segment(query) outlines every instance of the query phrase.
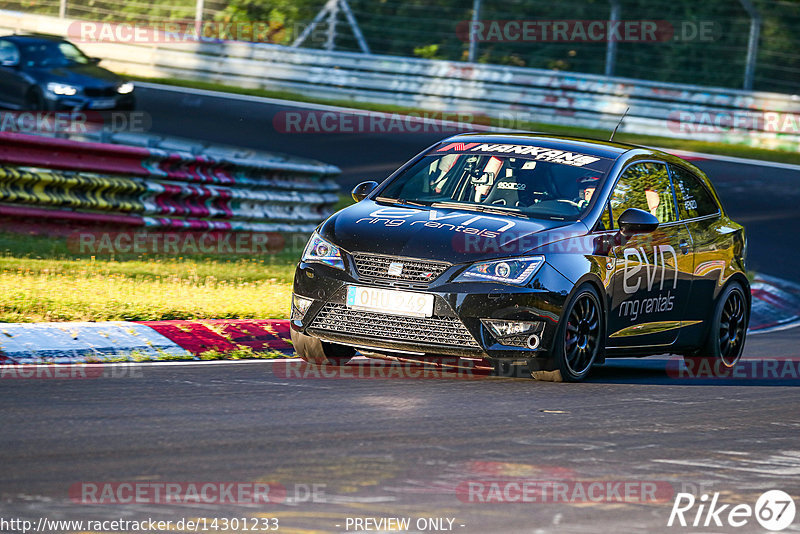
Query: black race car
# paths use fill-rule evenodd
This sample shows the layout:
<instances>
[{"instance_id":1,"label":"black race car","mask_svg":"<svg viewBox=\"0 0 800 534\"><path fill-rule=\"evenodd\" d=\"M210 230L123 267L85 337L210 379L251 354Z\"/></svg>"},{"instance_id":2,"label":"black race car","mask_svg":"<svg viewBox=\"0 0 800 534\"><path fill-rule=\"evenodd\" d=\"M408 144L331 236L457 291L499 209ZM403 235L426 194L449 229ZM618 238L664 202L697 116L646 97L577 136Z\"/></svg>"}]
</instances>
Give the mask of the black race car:
<instances>
[{"instance_id":1,"label":"black race car","mask_svg":"<svg viewBox=\"0 0 800 534\"><path fill-rule=\"evenodd\" d=\"M362 354L425 360L443 356L488 359L502 370L522 366L539 379L578 381L607 357L671 353L712 360L715 367L732 368L741 357L749 319L750 292L745 270L746 242L744 228L727 217L711 184L703 172L685 160L656 150L616 143L529 134L465 134L446 139L419 154L380 184L365 181L352 191L357 203L335 214L320 225L308 243L295 273L291 314L291 336L298 356L311 363L343 365L359 350Z\"/></svg>"},{"instance_id":2,"label":"black race car","mask_svg":"<svg viewBox=\"0 0 800 534\"><path fill-rule=\"evenodd\" d=\"M88 57L73 44L58 36L40 34L0 36L0 106L28 111L45 110L131 110L135 109L134 84L97 65L100 59Z\"/></svg>"}]
</instances>

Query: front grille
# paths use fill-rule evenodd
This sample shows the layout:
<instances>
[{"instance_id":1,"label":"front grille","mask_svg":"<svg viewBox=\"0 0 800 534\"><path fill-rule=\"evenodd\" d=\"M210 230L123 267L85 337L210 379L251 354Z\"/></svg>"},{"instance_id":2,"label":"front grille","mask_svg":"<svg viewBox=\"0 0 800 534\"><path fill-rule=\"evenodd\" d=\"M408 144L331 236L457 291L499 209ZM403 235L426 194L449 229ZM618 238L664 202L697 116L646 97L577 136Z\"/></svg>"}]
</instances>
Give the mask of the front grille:
<instances>
[{"instance_id":1,"label":"front grille","mask_svg":"<svg viewBox=\"0 0 800 534\"><path fill-rule=\"evenodd\" d=\"M85 96L90 97L107 97L114 96L118 93L115 87L94 88L88 87L84 89Z\"/></svg>"},{"instance_id":2,"label":"front grille","mask_svg":"<svg viewBox=\"0 0 800 534\"><path fill-rule=\"evenodd\" d=\"M311 323L309 328L396 341L466 347L479 347L476 341L458 318L441 316L427 317L398 316L351 309L343 304L326 303Z\"/></svg>"},{"instance_id":3,"label":"front grille","mask_svg":"<svg viewBox=\"0 0 800 534\"><path fill-rule=\"evenodd\" d=\"M353 257L358 274L362 278L377 279L382 280L430 283L440 276L450 265L446 263L368 254L354 254ZM400 274L389 274L389 268L392 263L399 263L403 265Z\"/></svg>"}]
</instances>

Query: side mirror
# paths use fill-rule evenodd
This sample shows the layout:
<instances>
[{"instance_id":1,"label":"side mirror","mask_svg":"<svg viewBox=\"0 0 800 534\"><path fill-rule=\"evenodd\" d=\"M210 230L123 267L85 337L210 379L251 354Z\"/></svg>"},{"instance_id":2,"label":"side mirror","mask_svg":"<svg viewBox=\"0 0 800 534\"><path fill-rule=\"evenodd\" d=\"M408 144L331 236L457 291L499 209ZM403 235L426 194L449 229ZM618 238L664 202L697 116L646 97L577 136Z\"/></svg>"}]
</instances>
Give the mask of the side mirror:
<instances>
[{"instance_id":1,"label":"side mirror","mask_svg":"<svg viewBox=\"0 0 800 534\"><path fill-rule=\"evenodd\" d=\"M629 208L622 213L618 219L618 226L622 234L627 237L639 234L646 234L655 231L659 225L658 219L650 213L641 209Z\"/></svg>"},{"instance_id":2,"label":"side mirror","mask_svg":"<svg viewBox=\"0 0 800 534\"><path fill-rule=\"evenodd\" d=\"M101 62L101 58L97 57L89 57L88 59L90 64L95 65L99 64Z\"/></svg>"},{"instance_id":3,"label":"side mirror","mask_svg":"<svg viewBox=\"0 0 800 534\"><path fill-rule=\"evenodd\" d=\"M357 202L359 202L368 196L379 184L374 181L367 181L359 184L353 189L351 193L353 198Z\"/></svg>"}]
</instances>

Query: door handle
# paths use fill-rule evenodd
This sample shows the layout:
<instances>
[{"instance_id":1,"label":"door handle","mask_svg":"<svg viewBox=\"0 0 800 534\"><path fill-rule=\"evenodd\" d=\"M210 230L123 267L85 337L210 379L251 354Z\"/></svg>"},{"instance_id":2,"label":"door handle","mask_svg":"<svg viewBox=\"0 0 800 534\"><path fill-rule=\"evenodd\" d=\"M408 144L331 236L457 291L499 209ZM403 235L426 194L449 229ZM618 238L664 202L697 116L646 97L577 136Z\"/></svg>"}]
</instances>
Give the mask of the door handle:
<instances>
[{"instance_id":1,"label":"door handle","mask_svg":"<svg viewBox=\"0 0 800 534\"><path fill-rule=\"evenodd\" d=\"M688 254L689 250L688 242L684 239L680 239L679 245L683 254Z\"/></svg>"}]
</instances>

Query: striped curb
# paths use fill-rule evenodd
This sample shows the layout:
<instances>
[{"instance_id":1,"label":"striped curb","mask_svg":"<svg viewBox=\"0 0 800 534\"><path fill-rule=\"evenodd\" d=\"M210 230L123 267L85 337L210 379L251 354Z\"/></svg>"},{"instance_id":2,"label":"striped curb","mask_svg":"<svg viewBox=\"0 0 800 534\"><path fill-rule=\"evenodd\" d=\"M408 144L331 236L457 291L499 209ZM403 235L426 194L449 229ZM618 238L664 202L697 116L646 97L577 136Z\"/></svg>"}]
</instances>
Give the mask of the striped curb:
<instances>
[{"instance_id":1,"label":"striped curb","mask_svg":"<svg viewBox=\"0 0 800 534\"><path fill-rule=\"evenodd\" d=\"M758 274L751 283L752 305L750 327L751 333L763 333L800 326L800 285L768 275Z\"/></svg>"},{"instance_id":2,"label":"striped curb","mask_svg":"<svg viewBox=\"0 0 800 534\"><path fill-rule=\"evenodd\" d=\"M150 328L179 346L196 356L206 351L213 350L224 352L229 352L246 346L256 351L275 351L292 354L292 345L287 341L290 337L288 320L208 320L206 321L150 321L138 323Z\"/></svg>"},{"instance_id":3,"label":"striped curb","mask_svg":"<svg viewBox=\"0 0 800 534\"><path fill-rule=\"evenodd\" d=\"M290 356L293 352L289 339L289 323L284 320L211 320L197 321L103 322L97 323L81 322L25 324L20 323L0 325L0 361L12 363L80 363L114 361L121 359L142 360L192 359L209 350L229 352L246 346L258 352L276 351Z\"/></svg>"},{"instance_id":4,"label":"striped curb","mask_svg":"<svg viewBox=\"0 0 800 534\"><path fill-rule=\"evenodd\" d=\"M140 360L195 359L207 351L229 352L246 347L256 352L279 352L290 357L293 353L287 320L223 320L186 320L130 322L10 324L0 325L0 361L15 363L58 363L99 362L126 358ZM757 275L752 283L752 307L750 333L757 334L800 326L800 285L766 275Z\"/></svg>"},{"instance_id":5,"label":"striped curb","mask_svg":"<svg viewBox=\"0 0 800 534\"><path fill-rule=\"evenodd\" d=\"M98 323L78 322L62 323L16 324L0 325L0 358L17 363L68 363L113 360L134 355L143 359L163 359L167 357L185 358L192 357L190 353L153 329L136 323L115 321Z\"/></svg>"}]
</instances>

